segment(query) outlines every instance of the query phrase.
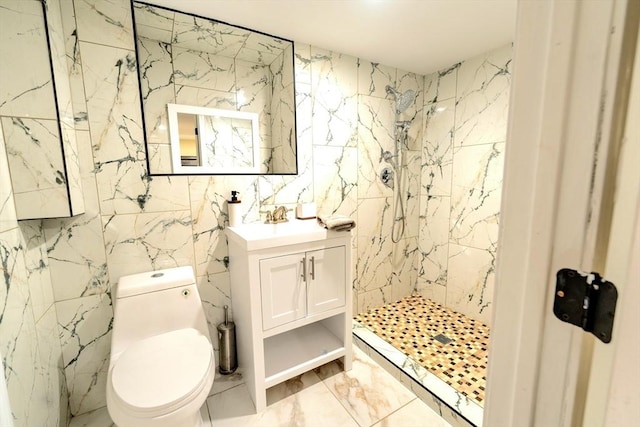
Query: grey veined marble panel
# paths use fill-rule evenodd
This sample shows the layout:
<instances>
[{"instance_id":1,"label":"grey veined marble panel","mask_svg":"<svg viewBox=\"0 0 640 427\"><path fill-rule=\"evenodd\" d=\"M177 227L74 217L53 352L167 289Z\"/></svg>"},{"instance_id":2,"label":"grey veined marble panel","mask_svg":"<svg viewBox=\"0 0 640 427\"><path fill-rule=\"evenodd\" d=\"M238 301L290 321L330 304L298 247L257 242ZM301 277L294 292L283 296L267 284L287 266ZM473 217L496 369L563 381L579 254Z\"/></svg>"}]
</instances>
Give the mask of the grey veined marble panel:
<instances>
[{"instance_id":1,"label":"grey veined marble panel","mask_svg":"<svg viewBox=\"0 0 640 427\"><path fill-rule=\"evenodd\" d=\"M19 1L2 0L0 10L0 57L7 59L0 73L0 124L3 133L16 210L17 219L28 219L72 216L85 212L75 136L74 118L65 50L65 42L59 1L49 1L44 5L35 1Z\"/></svg>"}]
</instances>

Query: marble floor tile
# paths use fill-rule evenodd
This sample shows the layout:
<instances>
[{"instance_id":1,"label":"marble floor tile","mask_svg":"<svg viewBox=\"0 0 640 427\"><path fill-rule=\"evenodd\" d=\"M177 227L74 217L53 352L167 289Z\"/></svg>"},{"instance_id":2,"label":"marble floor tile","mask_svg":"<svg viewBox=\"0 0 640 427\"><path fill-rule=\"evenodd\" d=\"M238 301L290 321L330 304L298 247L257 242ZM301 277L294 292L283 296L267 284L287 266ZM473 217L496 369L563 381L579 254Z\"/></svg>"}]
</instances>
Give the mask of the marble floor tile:
<instances>
[{"instance_id":1,"label":"marble floor tile","mask_svg":"<svg viewBox=\"0 0 640 427\"><path fill-rule=\"evenodd\" d=\"M410 427L414 426L443 427L450 427L452 426L434 412L428 405L419 399L415 399L395 412L374 425L373 427L395 427L399 426Z\"/></svg>"},{"instance_id":2,"label":"marble floor tile","mask_svg":"<svg viewBox=\"0 0 640 427\"><path fill-rule=\"evenodd\" d=\"M209 397L201 410L204 426L227 427L275 427L279 426L308 427L330 427L414 426L449 427L446 421L427 406L362 351L354 348L353 370L345 373L337 362L332 362L313 371L308 372L271 388L267 392L267 408L257 415L246 385L242 383L217 393ZM68 427L110 427L114 426L105 407L73 418Z\"/></svg>"},{"instance_id":3,"label":"marble floor tile","mask_svg":"<svg viewBox=\"0 0 640 427\"><path fill-rule=\"evenodd\" d=\"M357 422L361 426L369 426L383 419L415 398L415 395L410 392L391 375L379 366L370 358L355 347L352 371L344 372L339 362L332 362L317 369L316 372L326 385Z\"/></svg>"},{"instance_id":4,"label":"marble floor tile","mask_svg":"<svg viewBox=\"0 0 640 427\"><path fill-rule=\"evenodd\" d=\"M106 407L103 407L96 410L77 416L72 418L69 424L69 427L116 427L109 415Z\"/></svg>"},{"instance_id":5,"label":"marble floor tile","mask_svg":"<svg viewBox=\"0 0 640 427\"><path fill-rule=\"evenodd\" d=\"M247 389L244 384L209 398L207 402L211 416L212 424L217 427L280 426L334 426L357 427L358 425L334 397L330 391L314 372L306 373L267 390L267 409L257 414Z\"/></svg>"}]
</instances>

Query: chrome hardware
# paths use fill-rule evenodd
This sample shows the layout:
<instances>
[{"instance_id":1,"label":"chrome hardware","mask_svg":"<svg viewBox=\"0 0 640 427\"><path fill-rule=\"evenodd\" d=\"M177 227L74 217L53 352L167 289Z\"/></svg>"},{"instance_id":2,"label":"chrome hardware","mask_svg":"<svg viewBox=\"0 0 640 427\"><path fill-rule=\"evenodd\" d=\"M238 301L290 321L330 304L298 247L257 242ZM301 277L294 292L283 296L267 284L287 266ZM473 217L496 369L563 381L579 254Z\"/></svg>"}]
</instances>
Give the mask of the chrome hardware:
<instances>
[{"instance_id":1,"label":"chrome hardware","mask_svg":"<svg viewBox=\"0 0 640 427\"><path fill-rule=\"evenodd\" d=\"M304 257L300 262L302 265L302 272L301 276L304 282L305 280L306 282L306 263Z\"/></svg>"},{"instance_id":2,"label":"chrome hardware","mask_svg":"<svg viewBox=\"0 0 640 427\"><path fill-rule=\"evenodd\" d=\"M390 168L387 167L382 170L380 174L380 178L383 184L389 188L393 188L394 186L394 171Z\"/></svg>"},{"instance_id":3,"label":"chrome hardware","mask_svg":"<svg viewBox=\"0 0 640 427\"><path fill-rule=\"evenodd\" d=\"M310 259L311 268L310 275L311 279L314 280L315 280L315 257L312 256Z\"/></svg>"},{"instance_id":4,"label":"chrome hardware","mask_svg":"<svg viewBox=\"0 0 640 427\"><path fill-rule=\"evenodd\" d=\"M182 289L182 293L181 291L183 297L188 297L190 294L190 290L188 289L184 289L183 291Z\"/></svg>"}]
</instances>

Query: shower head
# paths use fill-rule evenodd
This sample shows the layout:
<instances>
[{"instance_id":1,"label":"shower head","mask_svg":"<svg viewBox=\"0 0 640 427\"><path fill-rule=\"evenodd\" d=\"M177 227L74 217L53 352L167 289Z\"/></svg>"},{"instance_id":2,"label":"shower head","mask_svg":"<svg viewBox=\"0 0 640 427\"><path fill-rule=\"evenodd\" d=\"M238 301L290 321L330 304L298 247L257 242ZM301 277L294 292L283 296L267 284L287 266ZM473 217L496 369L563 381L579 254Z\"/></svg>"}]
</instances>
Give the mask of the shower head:
<instances>
[{"instance_id":1,"label":"shower head","mask_svg":"<svg viewBox=\"0 0 640 427\"><path fill-rule=\"evenodd\" d=\"M387 94L390 94L394 96L396 103L396 113L399 114L405 111L414 101L416 96L416 92L410 89L402 93L401 93L391 86L387 85L386 90Z\"/></svg>"}]
</instances>

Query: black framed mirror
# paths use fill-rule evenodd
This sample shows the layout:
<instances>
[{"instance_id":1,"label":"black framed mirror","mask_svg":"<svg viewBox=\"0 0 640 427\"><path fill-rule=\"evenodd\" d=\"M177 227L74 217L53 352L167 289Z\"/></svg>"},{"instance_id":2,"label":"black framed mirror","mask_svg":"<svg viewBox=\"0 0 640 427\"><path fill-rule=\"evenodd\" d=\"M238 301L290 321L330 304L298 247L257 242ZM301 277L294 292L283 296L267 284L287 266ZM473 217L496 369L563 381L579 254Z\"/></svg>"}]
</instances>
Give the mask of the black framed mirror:
<instances>
[{"instance_id":1,"label":"black framed mirror","mask_svg":"<svg viewBox=\"0 0 640 427\"><path fill-rule=\"evenodd\" d=\"M212 19L142 2L132 1L141 102L149 175L248 174L267 174L288 175L297 173L297 149L295 112L294 53L292 41Z\"/></svg>"}]
</instances>

